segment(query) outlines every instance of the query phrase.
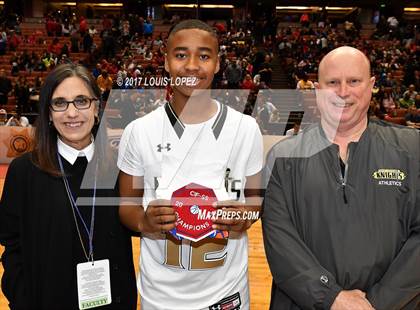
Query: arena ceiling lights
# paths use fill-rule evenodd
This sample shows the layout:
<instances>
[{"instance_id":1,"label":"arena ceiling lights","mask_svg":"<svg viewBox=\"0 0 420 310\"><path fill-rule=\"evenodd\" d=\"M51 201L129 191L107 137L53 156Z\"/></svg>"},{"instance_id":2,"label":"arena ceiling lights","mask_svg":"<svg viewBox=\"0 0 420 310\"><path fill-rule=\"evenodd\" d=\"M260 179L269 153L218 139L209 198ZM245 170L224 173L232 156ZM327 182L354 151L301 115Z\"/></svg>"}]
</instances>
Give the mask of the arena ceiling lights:
<instances>
[{"instance_id":1,"label":"arena ceiling lights","mask_svg":"<svg viewBox=\"0 0 420 310\"><path fill-rule=\"evenodd\" d=\"M420 8L406 7L405 9L404 7L404 12L418 12L416 13L420 12Z\"/></svg>"},{"instance_id":2,"label":"arena ceiling lights","mask_svg":"<svg viewBox=\"0 0 420 310\"><path fill-rule=\"evenodd\" d=\"M109 7L123 7L123 3L88 3L88 5L94 6Z\"/></svg>"},{"instance_id":3,"label":"arena ceiling lights","mask_svg":"<svg viewBox=\"0 0 420 310\"><path fill-rule=\"evenodd\" d=\"M93 6L100 7L123 7L123 3L86 3L82 2L84 3L78 3L80 4ZM78 4L75 2L53 2L53 4L68 6L75 6Z\"/></svg>"},{"instance_id":4,"label":"arena ceiling lights","mask_svg":"<svg viewBox=\"0 0 420 310\"><path fill-rule=\"evenodd\" d=\"M405 8L404 9L404 15L403 15L406 20L415 21L416 21L417 24L420 17L420 8L412 7L407 7Z\"/></svg>"},{"instance_id":5,"label":"arena ceiling lights","mask_svg":"<svg viewBox=\"0 0 420 310\"><path fill-rule=\"evenodd\" d=\"M323 7L313 6L276 6L276 10L281 11L299 11L314 12L321 11ZM357 8L353 7L337 7L327 6L324 8L328 11L352 11Z\"/></svg>"},{"instance_id":6,"label":"arena ceiling lights","mask_svg":"<svg viewBox=\"0 0 420 310\"><path fill-rule=\"evenodd\" d=\"M276 6L276 10L314 10L319 7L298 6Z\"/></svg>"},{"instance_id":7,"label":"arena ceiling lights","mask_svg":"<svg viewBox=\"0 0 420 310\"><path fill-rule=\"evenodd\" d=\"M52 2L54 3L50 3L56 5L71 6L75 6L78 4L75 2Z\"/></svg>"},{"instance_id":8,"label":"arena ceiling lights","mask_svg":"<svg viewBox=\"0 0 420 310\"><path fill-rule=\"evenodd\" d=\"M200 4L200 8L209 9L233 9L234 7L234 5L226 5L220 4L222 5L204 4ZM165 4L164 6L167 8L189 8L193 9L197 8L197 4Z\"/></svg>"}]
</instances>

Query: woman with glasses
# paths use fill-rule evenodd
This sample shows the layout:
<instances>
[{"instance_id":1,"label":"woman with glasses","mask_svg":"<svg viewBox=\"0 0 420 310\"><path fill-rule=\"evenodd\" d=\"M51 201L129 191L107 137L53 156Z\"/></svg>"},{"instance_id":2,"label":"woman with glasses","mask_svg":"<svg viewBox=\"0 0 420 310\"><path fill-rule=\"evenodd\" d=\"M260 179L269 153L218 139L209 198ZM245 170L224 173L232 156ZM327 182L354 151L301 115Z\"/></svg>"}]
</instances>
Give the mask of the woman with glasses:
<instances>
[{"instance_id":1,"label":"woman with glasses","mask_svg":"<svg viewBox=\"0 0 420 310\"><path fill-rule=\"evenodd\" d=\"M107 187L107 173L112 165L112 154L108 152L106 136L98 130L101 93L93 78L83 66L72 64L64 64L55 68L47 77L40 93L40 114L37 120L32 151L12 161L9 167L0 204L0 243L6 247L2 257L3 268L2 289L11 309L83 309L95 307L102 309L135 309L137 300L130 234L119 222L117 194L113 183Z\"/></svg>"}]
</instances>

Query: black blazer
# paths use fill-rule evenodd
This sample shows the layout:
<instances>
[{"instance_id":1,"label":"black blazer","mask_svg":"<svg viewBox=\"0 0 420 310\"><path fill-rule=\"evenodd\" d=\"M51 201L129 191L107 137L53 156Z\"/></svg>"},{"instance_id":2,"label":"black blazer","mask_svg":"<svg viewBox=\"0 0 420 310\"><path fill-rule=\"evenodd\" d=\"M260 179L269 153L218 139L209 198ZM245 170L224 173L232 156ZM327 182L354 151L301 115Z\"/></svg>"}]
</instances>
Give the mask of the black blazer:
<instances>
[{"instance_id":1,"label":"black blazer","mask_svg":"<svg viewBox=\"0 0 420 310\"><path fill-rule=\"evenodd\" d=\"M11 309L78 309L76 265L86 261L77 232L70 203L61 177L54 177L38 169L30 160L32 154L28 153L12 161L9 167L0 204L0 243L6 247L2 257L3 268L2 289L10 304ZM132 255L131 240L129 232L120 224L117 206L96 206L93 243L95 260L109 259L110 263L112 304L100 309L136 309L137 295ZM72 166L62 157L63 164L74 196L92 196L92 190L80 190L80 186L87 162L79 160ZM80 206L79 208L85 221L89 226L92 206ZM97 191L97 196L114 196L119 193L115 190ZM81 223L78 219L85 248L88 248L87 236Z\"/></svg>"}]
</instances>

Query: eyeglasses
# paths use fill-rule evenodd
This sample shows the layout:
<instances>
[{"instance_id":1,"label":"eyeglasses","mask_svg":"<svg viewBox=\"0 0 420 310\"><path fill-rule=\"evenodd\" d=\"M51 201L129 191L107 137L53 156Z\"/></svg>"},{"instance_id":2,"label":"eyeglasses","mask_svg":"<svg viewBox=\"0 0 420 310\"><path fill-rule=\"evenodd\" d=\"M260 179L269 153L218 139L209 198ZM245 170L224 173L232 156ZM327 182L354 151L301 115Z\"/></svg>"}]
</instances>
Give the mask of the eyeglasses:
<instances>
[{"instance_id":1,"label":"eyeglasses","mask_svg":"<svg viewBox=\"0 0 420 310\"><path fill-rule=\"evenodd\" d=\"M57 98L52 100L50 106L51 109L56 112L63 112L67 110L70 103L71 104L72 103L78 110L82 110L89 109L91 105L92 101L94 101L99 100L96 98L80 97L76 97L73 101L68 101L63 98Z\"/></svg>"}]
</instances>

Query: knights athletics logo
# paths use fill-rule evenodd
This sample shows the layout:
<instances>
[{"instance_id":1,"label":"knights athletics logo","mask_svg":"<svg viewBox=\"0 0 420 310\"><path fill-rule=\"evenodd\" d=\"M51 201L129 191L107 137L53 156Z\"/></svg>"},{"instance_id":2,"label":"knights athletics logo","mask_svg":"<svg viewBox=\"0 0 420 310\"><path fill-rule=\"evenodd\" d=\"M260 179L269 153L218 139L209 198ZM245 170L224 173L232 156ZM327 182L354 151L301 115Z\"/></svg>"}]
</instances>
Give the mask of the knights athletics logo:
<instances>
[{"instance_id":1,"label":"knights athletics logo","mask_svg":"<svg viewBox=\"0 0 420 310\"><path fill-rule=\"evenodd\" d=\"M385 168L381 168L383 169L378 169L377 171L373 172L372 176L378 183L378 185L382 185L395 186L401 187L402 185L402 181L406 178L407 174L403 171L399 169Z\"/></svg>"},{"instance_id":2,"label":"knights athletics logo","mask_svg":"<svg viewBox=\"0 0 420 310\"><path fill-rule=\"evenodd\" d=\"M169 143L167 143L165 148L164 146L163 148L162 144L158 144L157 146L157 150L158 152L162 152L163 149L166 149L166 151L170 151L171 150L171 146L170 148L171 144Z\"/></svg>"}]
</instances>

